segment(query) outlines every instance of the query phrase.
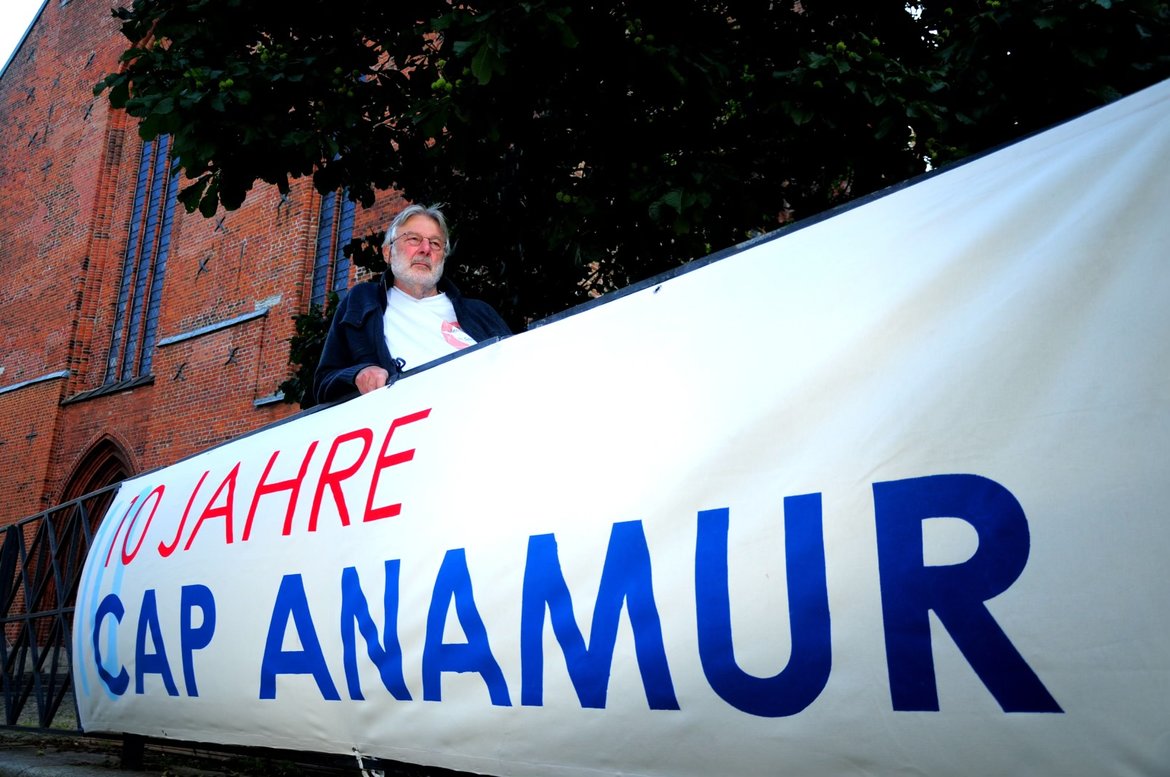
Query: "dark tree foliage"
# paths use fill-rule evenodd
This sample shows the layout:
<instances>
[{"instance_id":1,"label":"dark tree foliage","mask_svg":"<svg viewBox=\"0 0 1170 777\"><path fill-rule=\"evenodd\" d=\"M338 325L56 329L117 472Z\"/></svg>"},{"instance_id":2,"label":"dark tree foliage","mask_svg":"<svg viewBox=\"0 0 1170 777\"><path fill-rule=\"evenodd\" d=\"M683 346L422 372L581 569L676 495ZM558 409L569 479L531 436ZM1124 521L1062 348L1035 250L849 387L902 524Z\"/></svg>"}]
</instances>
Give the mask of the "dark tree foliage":
<instances>
[{"instance_id":1,"label":"dark tree foliage","mask_svg":"<svg viewBox=\"0 0 1170 777\"><path fill-rule=\"evenodd\" d=\"M921 3L922 20L936 46L935 60L947 84L941 93L949 119L930 140L938 161L948 162L1043 129L1170 77L1170 3L1151 0L963 0L959 2Z\"/></svg>"},{"instance_id":2,"label":"dark tree foliage","mask_svg":"<svg viewBox=\"0 0 1170 777\"><path fill-rule=\"evenodd\" d=\"M207 214L238 207L257 181L287 189L291 178L310 175L321 192L346 186L352 197L368 205L380 189L397 188L411 201L445 203L458 239L451 266L469 292L495 303L513 328L798 219L1051 124L1170 76L1170 9L1152 0L929 0L908 6L904 0L833 0L574 3L324 0L136 0L131 8L115 10L130 41L124 69L99 83L113 104L140 118L144 138L168 132L190 183L180 196L187 207Z\"/></svg>"},{"instance_id":3,"label":"dark tree foliage","mask_svg":"<svg viewBox=\"0 0 1170 777\"><path fill-rule=\"evenodd\" d=\"M304 410L315 404L312 393L314 371L320 360L326 336L339 300L337 292L329 292L324 307L312 304L308 312L293 316L297 333L290 339L289 363L296 366L295 373L278 386L286 402L298 402Z\"/></svg>"},{"instance_id":4,"label":"dark tree foliage","mask_svg":"<svg viewBox=\"0 0 1170 777\"><path fill-rule=\"evenodd\" d=\"M321 357L326 337L340 298L335 291L327 295L324 307L313 304L307 312L294 315L295 333L290 339L289 363L296 368L293 374L279 385L278 389L286 403L298 403L305 410L317 403L313 396L313 383L314 373ZM351 240L343 249L351 261L375 274L384 272L387 268L380 249L386 232L380 231L371 235Z\"/></svg>"}]
</instances>

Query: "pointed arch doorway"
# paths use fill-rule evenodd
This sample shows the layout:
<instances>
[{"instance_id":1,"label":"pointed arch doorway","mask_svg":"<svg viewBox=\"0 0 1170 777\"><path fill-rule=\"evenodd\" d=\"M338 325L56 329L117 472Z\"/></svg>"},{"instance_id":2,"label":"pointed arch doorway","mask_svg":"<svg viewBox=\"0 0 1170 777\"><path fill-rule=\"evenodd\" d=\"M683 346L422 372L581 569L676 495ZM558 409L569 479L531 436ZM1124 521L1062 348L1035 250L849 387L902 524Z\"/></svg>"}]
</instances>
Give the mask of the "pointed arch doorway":
<instances>
[{"instance_id":1,"label":"pointed arch doorway","mask_svg":"<svg viewBox=\"0 0 1170 777\"><path fill-rule=\"evenodd\" d=\"M93 445L90 450L80 461L67 481L59 503L68 502L101 489L125 479L134 473L128 456L122 446L106 435Z\"/></svg>"}]
</instances>

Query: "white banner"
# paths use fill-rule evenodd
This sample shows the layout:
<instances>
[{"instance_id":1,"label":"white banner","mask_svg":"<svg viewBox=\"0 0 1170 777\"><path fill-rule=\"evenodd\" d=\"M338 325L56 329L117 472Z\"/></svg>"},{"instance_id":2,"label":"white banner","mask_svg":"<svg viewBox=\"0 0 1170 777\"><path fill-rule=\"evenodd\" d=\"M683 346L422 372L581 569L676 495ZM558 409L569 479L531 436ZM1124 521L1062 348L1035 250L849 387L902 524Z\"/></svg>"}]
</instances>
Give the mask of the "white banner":
<instances>
[{"instance_id":1,"label":"white banner","mask_svg":"<svg viewBox=\"0 0 1170 777\"><path fill-rule=\"evenodd\" d=\"M408 377L394 386L242 439L125 484L98 533L80 585L74 635L75 682L84 728L177 739L368 755L496 775L814 775L1165 774L1170 766L1170 507L1170 82L802 229L764 239L690 271Z\"/></svg>"}]
</instances>

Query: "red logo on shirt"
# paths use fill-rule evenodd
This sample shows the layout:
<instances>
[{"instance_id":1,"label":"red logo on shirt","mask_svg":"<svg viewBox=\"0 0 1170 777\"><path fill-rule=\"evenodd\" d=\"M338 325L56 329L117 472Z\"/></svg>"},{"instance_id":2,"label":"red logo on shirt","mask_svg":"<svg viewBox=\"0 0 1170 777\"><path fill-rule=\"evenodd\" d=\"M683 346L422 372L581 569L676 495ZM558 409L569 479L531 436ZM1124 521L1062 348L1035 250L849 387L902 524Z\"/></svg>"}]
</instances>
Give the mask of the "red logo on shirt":
<instances>
[{"instance_id":1,"label":"red logo on shirt","mask_svg":"<svg viewBox=\"0 0 1170 777\"><path fill-rule=\"evenodd\" d=\"M457 349L462 349L475 344L475 341L463 331L457 321L444 321L441 328L442 334L444 339L448 344Z\"/></svg>"}]
</instances>

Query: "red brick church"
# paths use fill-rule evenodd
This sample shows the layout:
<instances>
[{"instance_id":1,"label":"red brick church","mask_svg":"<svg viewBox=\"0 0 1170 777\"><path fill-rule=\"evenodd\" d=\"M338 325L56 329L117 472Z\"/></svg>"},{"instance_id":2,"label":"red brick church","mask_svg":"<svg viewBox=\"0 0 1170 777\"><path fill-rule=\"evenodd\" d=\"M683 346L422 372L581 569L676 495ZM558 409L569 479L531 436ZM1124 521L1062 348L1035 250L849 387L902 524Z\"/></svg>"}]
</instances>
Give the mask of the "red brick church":
<instances>
[{"instance_id":1,"label":"red brick church","mask_svg":"<svg viewBox=\"0 0 1170 777\"><path fill-rule=\"evenodd\" d=\"M405 203L389 192L371 209L356 208L338 192L320 196L307 180L296 181L286 198L274 189L255 191L241 209L209 218L187 213L175 199L183 178L172 173L166 137L145 144L137 134L135 120L109 108L105 95L94 97L94 84L119 67L118 58L127 45L107 0L49 0L0 75L0 403L0 526L126 477L160 467L295 413L298 405L283 402L278 387L293 372L287 360L294 316L351 282L354 271L340 249L349 239L378 229Z\"/></svg>"}]
</instances>

